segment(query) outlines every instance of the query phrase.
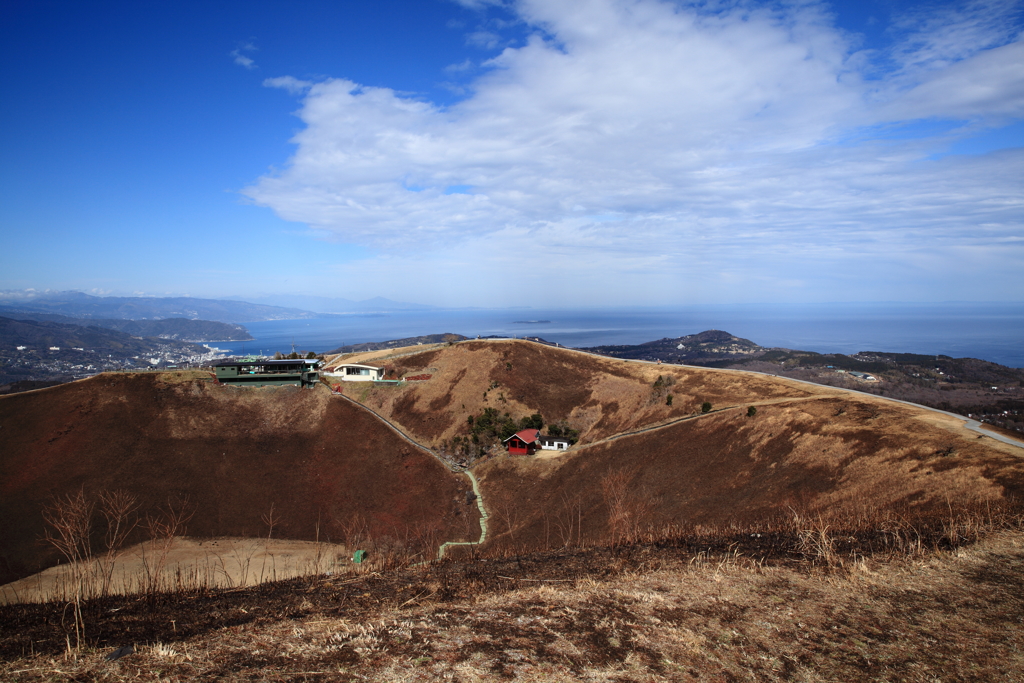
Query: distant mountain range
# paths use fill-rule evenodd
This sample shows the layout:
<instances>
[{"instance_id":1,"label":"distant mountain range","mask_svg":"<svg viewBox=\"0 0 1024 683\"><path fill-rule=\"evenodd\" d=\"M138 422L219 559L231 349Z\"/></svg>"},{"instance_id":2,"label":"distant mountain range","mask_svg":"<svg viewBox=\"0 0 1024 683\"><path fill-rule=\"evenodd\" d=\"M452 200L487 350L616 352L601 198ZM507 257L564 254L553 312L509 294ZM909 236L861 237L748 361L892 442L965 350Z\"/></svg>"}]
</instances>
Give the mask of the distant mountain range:
<instances>
[{"instance_id":1,"label":"distant mountain range","mask_svg":"<svg viewBox=\"0 0 1024 683\"><path fill-rule=\"evenodd\" d=\"M190 342L245 341L254 339L243 325L205 320L195 320L183 318L169 318L157 320L97 319L71 317L63 315L9 307L0 307L0 316L17 320L43 321L87 327L98 327L122 332L139 337L149 337Z\"/></svg>"},{"instance_id":2,"label":"distant mountain range","mask_svg":"<svg viewBox=\"0 0 1024 683\"><path fill-rule=\"evenodd\" d=\"M304 310L237 301L206 299L187 297L97 297L78 292L48 292L44 293L0 292L0 306L28 311L58 314L75 318L144 320L178 318L234 323L308 318L317 317L316 313Z\"/></svg>"},{"instance_id":3,"label":"distant mountain range","mask_svg":"<svg viewBox=\"0 0 1024 683\"><path fill-rule=\"evenodd\" d=\"M359 301L331 297L288 295L262 295L258 297L231 297L224 299L209 299L190 297L99 297L73 291L57 292L0 291L0 307L25 312L45 313L90 320L159 320L173 318L214 321L226 323L241 323L274 320L305 319L334 314L424 310L430 310L435 307L394 301L380 297Z\"/></svg>"},{"instance_id":4,"label":"distant mountain range","mask_svg":"<svg viewBox=\"0 0 1024 683\"><path fill-rule=\"evenodd\" d=\"M437 308L426 305L395 301L381 297L376 297L361 301L356 301L344 298L300 295L266 295L254 297L228 297L229 300L242 300L252 303L272 306L296 308L323 314L334 314L403 311L430 310Z\"/></svg>"}]
</instances>

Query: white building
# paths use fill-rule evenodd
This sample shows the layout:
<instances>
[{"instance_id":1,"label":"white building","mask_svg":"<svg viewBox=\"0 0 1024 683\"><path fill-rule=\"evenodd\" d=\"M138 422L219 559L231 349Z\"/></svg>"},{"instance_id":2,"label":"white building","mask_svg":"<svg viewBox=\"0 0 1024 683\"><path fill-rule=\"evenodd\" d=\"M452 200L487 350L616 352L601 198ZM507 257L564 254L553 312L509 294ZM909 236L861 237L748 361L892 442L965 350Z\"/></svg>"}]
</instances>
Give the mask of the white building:
<instances>
[{"instance_id":1,"label":"white building","mask_svg":"<svg viewBox=\"0 0 1024 683\"><path fill-rule=\"evenodd\" d=\"M333 372L326 373L328 376L339 377L344 381L378 381L383 379L385 373L384 369L372 366L359 364L344 364L337 366Z\"/></svg>"},{"instance_id":2,"label":"white building","mask_svg":"<svg viewBox=\"0 0 1024 683\"><path fill-rule=\"evenodd\" d=\"M541 435L539 439L542 450L567 450L571 443L569 439L561 437L547 436Z\"/></svg>"}]
</instances>

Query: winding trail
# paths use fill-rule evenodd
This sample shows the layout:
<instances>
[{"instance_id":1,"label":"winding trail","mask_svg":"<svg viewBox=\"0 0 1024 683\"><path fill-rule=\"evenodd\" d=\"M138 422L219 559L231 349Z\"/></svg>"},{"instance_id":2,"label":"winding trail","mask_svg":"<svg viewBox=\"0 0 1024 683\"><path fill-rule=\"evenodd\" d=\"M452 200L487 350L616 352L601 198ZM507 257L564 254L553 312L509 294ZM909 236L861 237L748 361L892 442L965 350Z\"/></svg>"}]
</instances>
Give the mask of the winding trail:
<instances>
[{"instance_id":1,"label":"winding trail","mask_svg":"<svg viewBox=\"0 0 1024 683\"><path fill-rule=\"evenodd\" d=\"M1024 442L984 429L984 424L979 421L962 415L915 403L904 400L874 394L856 389L819 384L809 381L766 373L724 368L713 368L712 370L723 372L747 372L803 384L820 388L825 387L840 392L854 393L877 399L899 403L948 416L963 421L964 427L981 435L1024 450ZM680 365L684 367L699 369L712 369L699 366ZM651 362L649 361L635 361L639 362Z\"/></svg>"},{"instance_id":2,"label":"winding trail","mask_svg":"<svg viewBox=\"0 0 1024 683\"><path fill-rule=\"evenodd\" d=\"M712 368L676 363L662 363L646 360L618 358L565 347L560 347L566 350L606 359L632 363L647 364L668 367L680 367L713 372L754 374L786 381L809 385L821 389L828 389L838 392L853 393L881 400L899 403L948 416L963 421L965 428L981 435L1020 449L1024 450L1024 442L986 429L981 422L962 415L899 399L879 395L860 390L821 384L776 374L730 368ZM703 416L704 415L689 416L656 426L609 437L580 447L580 449L599 443L606 442L620 437L669 426L681 421ZM751 405L762 405L768 402L754 402L733 406L737 408ZM783 401L807 399L794 398Z\"/></svg>"},{"instance_id":3,"label":"winding trail","mask_svg":"<svg viewBox=\"0 0 1024 683\"><path fill-rule=\"evenodd\" d=\"M370 413L380 420L403 439L415 447L429 454L441 463L452 472L465 474L470 480L480 514L480 538L476 541L449 541L442 544L438 550L438 559L443 559L446 549L451 546L467 546L482 545L486 540L488 515L478 481L474 474L467 469L454 468L447 462L431 449L417 442L404 432L396 425L369 407L341 393L330 391L332 396L341 397L361 409Z\"/></svg>"},{"instance_id":4,"label":"winding trail","mask_svg":"<svg viewBox=\"0 0 1024 683\"><path fill-rule=\"evenodd\" d=\"M984 429L984 423L961 415L902 400L842 387L835 387L769 373L725 368L711 368L681 364L667 364L635 359L611 358L618 361L656 365L667 365L714 372L754 374L812 386L819 390L828 389L838 394L853 393L877 399L899 403L952 417L963 422L965 428L984 436L1024 450L1024 442ZM438 549L438 559L443 559L448 548L456 546L477 546L486 543L489 517L478 480L469 469L454 468L434 451L416 441L395 424L369 407L344 394L331 391L331 395L340 397L375 416L408 443L432 456L452 472L465 474L470 480L480 515L480 535L477 541L446 541ZM786 397L733 405L704 413L684 416L667 422L613 435L572 449L574 453L616 440L667 428L682 422L693 420L727 411L755 406L825 399L829 396L818 395L806 397ZM566 350L609 358L566 347L560 347Z\"/></svg>"},{"instance_id":5,"label":"winding trail","mask_svg":"<svg viewBox=\"0 0 1024 683\"><path fill-rule=\"evenodd\" d=\"M744 409L750 406L759 406L788 403L822 400L830 396L788 397L771 399L755 402L732 405L702 413L688 415L665 422L645 427L631 431L623 432L575 447L571 452L575 453L593 447L623 438L667 428L682 422L690 421L733 410Z\"/></svg>"},{"instance_id":6,"label":"winding trail","mask_svg":"<svg viewBox=\"0 0 1024 683\"><path fill-rule=\"evenodd\" d=\"M453 546L464 546L481 545L486 541L487 531L487 520L489 516L485 508L483 501L482 493L479 488L478 481L473 473L468 469L463 472L470 478L476 498L477 505L481 515L480 520L481 535L477 541L471 541L457 542L451 541L443 543L440 547L438 553L438 559L443 559L447 548Z\"/></svg>"}]
</instances>

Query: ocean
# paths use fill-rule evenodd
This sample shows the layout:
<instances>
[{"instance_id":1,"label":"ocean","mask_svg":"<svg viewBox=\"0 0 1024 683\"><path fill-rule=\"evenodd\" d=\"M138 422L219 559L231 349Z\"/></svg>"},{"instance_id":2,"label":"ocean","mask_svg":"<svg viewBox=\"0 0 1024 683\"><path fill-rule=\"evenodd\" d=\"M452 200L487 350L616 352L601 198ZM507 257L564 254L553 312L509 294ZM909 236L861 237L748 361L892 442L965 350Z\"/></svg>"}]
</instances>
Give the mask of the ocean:
<instances>
[{"instance_id":1,"label":"ocean","mask_svg":"<svg viewBox=\"0 0 1024 683\"><path fill-rule=\"evenodd\" d=\"M979 358L1013 367L1024 368L1024 303L956 303L933 304L697 305L671 308L543 309L440 309L424 311L342 315L311 319L254 322L244 324L256 340L245 342L218 342L210 344L234 354L253 353L268 355L292 350L324 352L343 345L449 332L469 336L535 336L570 347L641 343L667 337L676 337L717 328L767 347L781 347L819 352L852 354L861 351L905 352Z\"/></svg>"}]
</instances>

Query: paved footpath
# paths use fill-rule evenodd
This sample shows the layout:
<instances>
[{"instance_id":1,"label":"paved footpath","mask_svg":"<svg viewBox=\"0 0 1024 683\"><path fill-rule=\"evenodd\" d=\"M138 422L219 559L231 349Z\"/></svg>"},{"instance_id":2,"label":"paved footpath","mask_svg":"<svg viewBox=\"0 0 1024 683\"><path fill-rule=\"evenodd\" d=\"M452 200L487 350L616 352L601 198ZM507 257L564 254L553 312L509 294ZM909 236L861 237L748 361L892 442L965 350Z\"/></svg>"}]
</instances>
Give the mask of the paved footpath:
<instances>
[{"instance_id":1,"label":"paved footpath","mask_svg":"<svg viewBox=\"0 0 1024 683\"><path fill-rule=\"evenodd\" d=\"M442 559L448 547L455 546L463 546L482 545L486 540L488 515L478 481L470 470L454 469L433 450L415 441L394 424L371 408L343 394L331 391L332 396L338 396L348 401L354 405L374 415L402 438L417 448L428 453L453 472L460 472L466 475L470 479L480 514L480 538L476 541L467 541L457 542L451 541L443 543L438 549L438 559Z\"/></svg>"}]
</instances>

